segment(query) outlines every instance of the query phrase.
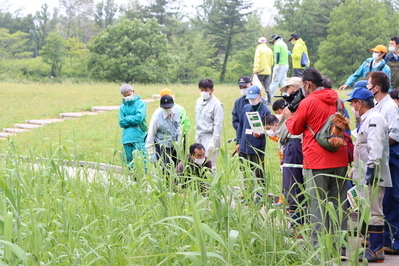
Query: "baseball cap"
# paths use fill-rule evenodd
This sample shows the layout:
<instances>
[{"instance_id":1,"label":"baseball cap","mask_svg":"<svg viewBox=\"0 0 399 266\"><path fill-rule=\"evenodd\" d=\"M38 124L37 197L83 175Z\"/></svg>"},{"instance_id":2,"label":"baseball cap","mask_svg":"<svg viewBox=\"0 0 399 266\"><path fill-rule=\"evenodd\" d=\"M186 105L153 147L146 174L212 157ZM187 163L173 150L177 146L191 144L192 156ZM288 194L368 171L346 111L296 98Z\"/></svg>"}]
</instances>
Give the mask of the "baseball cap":
<instances>
[{"instance_id":1,"label":"baseball cap","mask_svg":"<svg viewBox=\"0 0 399 266\"><path fill-rule=\"evenodd\" d=\"M269 43L272 43L275 39L280 38L278 34L275 33L270 36L270 40Z\"/></svg>"},{"instance_id":2,"label":"baseball cap","mask_svg":"<svg viewBox=\"0 0 399 266\"><path fill-rule=\"evenodd\" d=\"M377 53L382 52L387 53L387 50L385 46L383 45L378 45L374 48L370 49L370 51L377 52Z\"/></svg>"},{"instance_id":3,"label":"baseball cap","mask_svg":"<svg viewBox=\"0 0 399 266\"><path fill-rule=\"evenodd\" d=\"M294 37L296 40L299 39L299 36L295 33L291 34L290 37L289 41L291 41Z\"/></svg>"},{"instance_id":4,"label":"baseball cap","mask_svg":"<svg viewBox=\"0 0 399 266\"><path fill-rule=\"evenodd\" d=\"M351 101L355 99L364 100L372 100L374 99L374 95L372 94L370 90L369 90L365 87L360 87L356 89L351 93L351 94L349 98L344 100L345 101Z\"/></svg>"},{"instance_id":5,"label":"baseball cap","mask_svg":"<svg viewBox=\"0 0 399 266\"><path fill-rule=\"evenodd\" d=\"M160 102L160 107L163 108L170 108L174 106L174 102L173 97L172 97L169 95L165 95L161 97Z\"/></svg>"},{"instance_id":6,"label":"baseball cap","mask_svg":"<svg viewBox=\"0 0 399 266\"><path fill-rule=\"evenodd\" d=\"M161 97L165 95L168 95L173 96L173 94L172 90L168 89L169 88L165 88L160 91L160 95Z\"/></svg>"},{"instance_id":7,"label":"baseball cap","mask_svg":"<svg viewBox=\"0 0 399 266\"><path fill-rule=\"evenodd\" d=\"M249 77L247 76L243 76L239 78L238 81L238 86L247 86L250 82L251 84L251 81Z\"/></svg>"},{"instance_id":8,"label":"baseball cap","mask_svg":"<svg viewBox=\"0 0 399 266\"><path fill-rule=\"evenodd\" d=\"M355 89L360 88L366 87L368 85L368 81L366 80L359 80L361 81L357 81L353 86L353 90L347 94L348 96L352 95Z\"/></svg>"},{"instance_id":9,"label":"baseball cap","mask_svg":"<svg viewBox=\"0 0 399 266\"><path fill-rule=\"evenodd\" d=\"M258 43L266 43L267 41L265 37L261 37L258 39Z\"/></svg>"},{"instance_id":10,"label":"baseball cap","mask_svg":"<svg viewBox=\"0 0 399 266\"><path fill-rule=\"evenodd\" d=\"M261 91L259 87L255 85L252 86L248 88L248 93L246 97L246 99L256 99L261 93Z\"/></svg>"},{"instance_id":11,"label":"baseball cap","mask_svg":"<svg viewBox=\"0 0 399 266\"><path fill-rule=\"evenodd\" d=\"M286 86L280 88L280 91L283 92L287 92L288 89L290 85L298 86L301 87L301 78L297 77L290 77L292 78L288 78L286 82Z\"/></svg>"}]
</instances>

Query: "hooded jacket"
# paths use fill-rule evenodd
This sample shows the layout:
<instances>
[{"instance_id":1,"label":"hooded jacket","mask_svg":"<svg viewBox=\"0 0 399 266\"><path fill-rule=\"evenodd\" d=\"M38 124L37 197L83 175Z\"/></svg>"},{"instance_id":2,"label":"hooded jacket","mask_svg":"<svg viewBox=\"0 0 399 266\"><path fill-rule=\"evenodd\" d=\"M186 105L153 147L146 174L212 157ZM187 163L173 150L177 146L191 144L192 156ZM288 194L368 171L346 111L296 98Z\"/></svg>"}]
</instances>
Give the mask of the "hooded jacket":
<instances>
[{"instance_id":1,"label":"hooded jacket","mask_svg":"<svg viewBox=\"0 0 399 266\"><path fill-rule=\"evenodd\" d=\"M300 104L297 110L291 118L286 121L286 125L289 132L294 135L299 135L303 133L303 141L302 148L304 157L303 168L306 169L322 169L342 167L346 167L348 164L348 153L346 145L335 152L330 152L326 150L319 145L308 127L312 128L315 133L319 132L327 120L330 115L334 114L337 110L337 106L338 94L333 90L329 89L319 88L319 89L308 95Z\"/></svg>"},{"instance_id":2,"label":"hooded jacket","mask_svg":"<svg viewBox=\"0 0 399 266\"><path fill-rule=\"evenodd\" d=\"M310 62L308 54L307 47L304 41L300 38L294 42L294 45L291 56L292 60L292 64L294 69L304 69L310 65ZM302 54L305 53L308 59L308 65L304 67L301 66L301 62Z\"/></svg>"},{"instance_id":3,"label":"hooded jacket","mask_svg":"<svg viewBox=\"0 0 399 266\"><path fill-rule=\"evenodd\" d=\"M273 51L265 44L259 44L256 49L254 59L254 63L253 72L258 74L259 75L271 75L271 68L273 65Z\"/></svg>"},{"instance_id":4,"label":"hooded jacket","mask_svg":"<svg viewBox=\"0 0 399 266\"><path fill-rule=\"evenodd\" d=\"M122 129L123 127L122 136L122 144L133 143L137 143L144 142L147 133L146 114L146 104L144 101L140 100L140 96L134 95L133 100L127 102L123 99L120 107L119 114L119 124Z\"/></svg>"}]
</instances>

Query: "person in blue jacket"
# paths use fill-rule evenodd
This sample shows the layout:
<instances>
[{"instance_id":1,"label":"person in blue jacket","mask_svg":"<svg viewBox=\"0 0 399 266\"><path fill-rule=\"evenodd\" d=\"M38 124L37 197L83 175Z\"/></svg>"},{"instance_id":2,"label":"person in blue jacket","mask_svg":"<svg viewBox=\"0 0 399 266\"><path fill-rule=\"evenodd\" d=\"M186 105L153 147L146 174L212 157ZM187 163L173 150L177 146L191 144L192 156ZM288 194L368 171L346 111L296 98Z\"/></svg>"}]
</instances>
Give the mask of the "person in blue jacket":
<instances>
[{"instance_id":1,"label":"person in blue jacket","mask_svg":"<svg viewBox=\"0 0 399 266\"><path fill-rule=\"evenodd\" d=\"M272 113L267 106L261 99L261 90L258 86L254 85L248 88L248 93L246 97L250 103L244 106L236 135L238 144L236 146L236 150L239 156L260 166L260 168L255 166L250 166L255 173L255 176L260 179L261 185L265 186L264 170L264 159L266 143L266 137L264 133L260 133L252 132L250 124L246 115L247 112L258 112L263 125L265 125L266 117Z\"/></svg>"},{"instance_id":2,"label":"person in blue jacket","mask_svg":"<svg viewBox=\"0 0 399 266\"><path fill-rule=\"evenodd\" d=\"M146 104L139 96L135 94L133 88L128 84L123 84L120 89L120 91L123 97L119 112L119 124L122 129L123 127L122 136L122 141L125 155L123 159L131 168L133 165L133 159L132 155L134 151L139 150L144 159L146 154L145 147L145 140L147 133L148 127L146 121Z\"/></svg>"},{"instance_id":3,"label":"person in blue jacket","mask_svg":"<svg viewBox=\"0 0 399 266\"><path fill-rule=\"evenodd\" d=\"M373 52L372 57L365 60L362 64L347 80L343 86L339 87L339 90L343 90L352 85L356 81L360 78L364 78L371 72L377 71L381 71L385 73L391 78L391 72L390 67L386 64L385 59L387 52L387 48L383 45L378 45L374 48L369 50Z\"/></svg>"}]
</instances>

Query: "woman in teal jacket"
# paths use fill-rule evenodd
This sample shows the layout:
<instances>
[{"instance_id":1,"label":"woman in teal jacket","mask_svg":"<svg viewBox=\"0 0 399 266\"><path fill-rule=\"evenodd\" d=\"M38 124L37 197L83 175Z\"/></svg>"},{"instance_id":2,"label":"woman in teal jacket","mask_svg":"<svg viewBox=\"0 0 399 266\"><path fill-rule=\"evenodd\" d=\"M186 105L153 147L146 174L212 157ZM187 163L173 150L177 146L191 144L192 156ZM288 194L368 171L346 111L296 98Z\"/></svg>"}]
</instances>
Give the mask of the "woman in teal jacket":
<instances>
[{"instance_id":1,"label":"woman in teal jacket","mask_svg":"<svg viewBox=\"0 0 399 266\"><path fill-rule=\"evenodd\" d=\"M124 148L125 155L123 160L131 167L133 166L132 159L133 161L132 153L136 150L140 151L145 160L145 140L147 133L148 127L146 121L146 104L144 101L140 100L140 96L134 94L133 88L128 84L123 84L120 89L121 93L123 96L122 103L120 107L119 116L119 125L123 128L122 135L122 141Z\"/></svg>"}]
</instances>

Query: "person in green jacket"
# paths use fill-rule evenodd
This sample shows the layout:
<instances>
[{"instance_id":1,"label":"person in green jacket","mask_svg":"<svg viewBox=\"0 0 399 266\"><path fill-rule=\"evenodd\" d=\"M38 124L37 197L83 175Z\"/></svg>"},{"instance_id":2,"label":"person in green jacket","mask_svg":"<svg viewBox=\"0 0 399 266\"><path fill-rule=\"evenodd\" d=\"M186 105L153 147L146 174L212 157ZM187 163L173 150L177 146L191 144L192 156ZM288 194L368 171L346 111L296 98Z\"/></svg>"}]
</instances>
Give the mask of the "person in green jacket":
<instances>
[{"instance_id":1,"label":"person in green jacket","mask_svg":"<svg viewBox=\"0 0 399 266\"><path fill-rule=\"evenodd\" d=\"M133 88L128 84L123 84L120 89L120 91L123 97L119 112L119 124L122 129L123 127L122 136L122 141L125 155L123 159L129 166L130 169L134 166L133 162L133 152L137 150L143 157L145 162L146 155L145 146L145 140L147 133L148 127L146 121L146 104L139 96L135 94Z\"/></svg>"},{"instance_id":2,"label":"person in green jacket","mask_svg":"<svg viewBox=\"0 0 399 266\"><path fill-rule=\"evenodd\" d=\"M302 77L302 74L305 68L309 67L310 63L306 44L305 43L296 33L292 33L290 37L289 41L294 45L291 56L292 62L292 66L294 70L294 77Z\"/></svg>"},{"instance_id":3,"label":"person in green jacket","mask_svg":"<svg viewBox=\"0 0 399 266\"><path fill-rule=\"evenodd\" d=\"M181 105L175 103L175 105L174 106L178 108L180 112L180 123L182 132L183 152L185 155L186 147L186 135L188 132L190 128L191 123L186 111ZM163 88L160 93L160 97L167 95L172 96L174 99L174 95L172 91L173 90L171 90L167 88Z\"/></svg>"},{"instance_id":4,"label":"person in green jacket","mask_svg":"<svg viewBox=\"0 0 399 266\"><path fill-rule=\"evenodd\" d=\"M287 73L289 65L288 60L288 49L287 45L278 34L271 35L269 43L273 43L274 59L274 63L272 81L270 87L270 91L272 98L277 90L279 86L282 87L286 86Z\"/></svg>"}]
</instances>

